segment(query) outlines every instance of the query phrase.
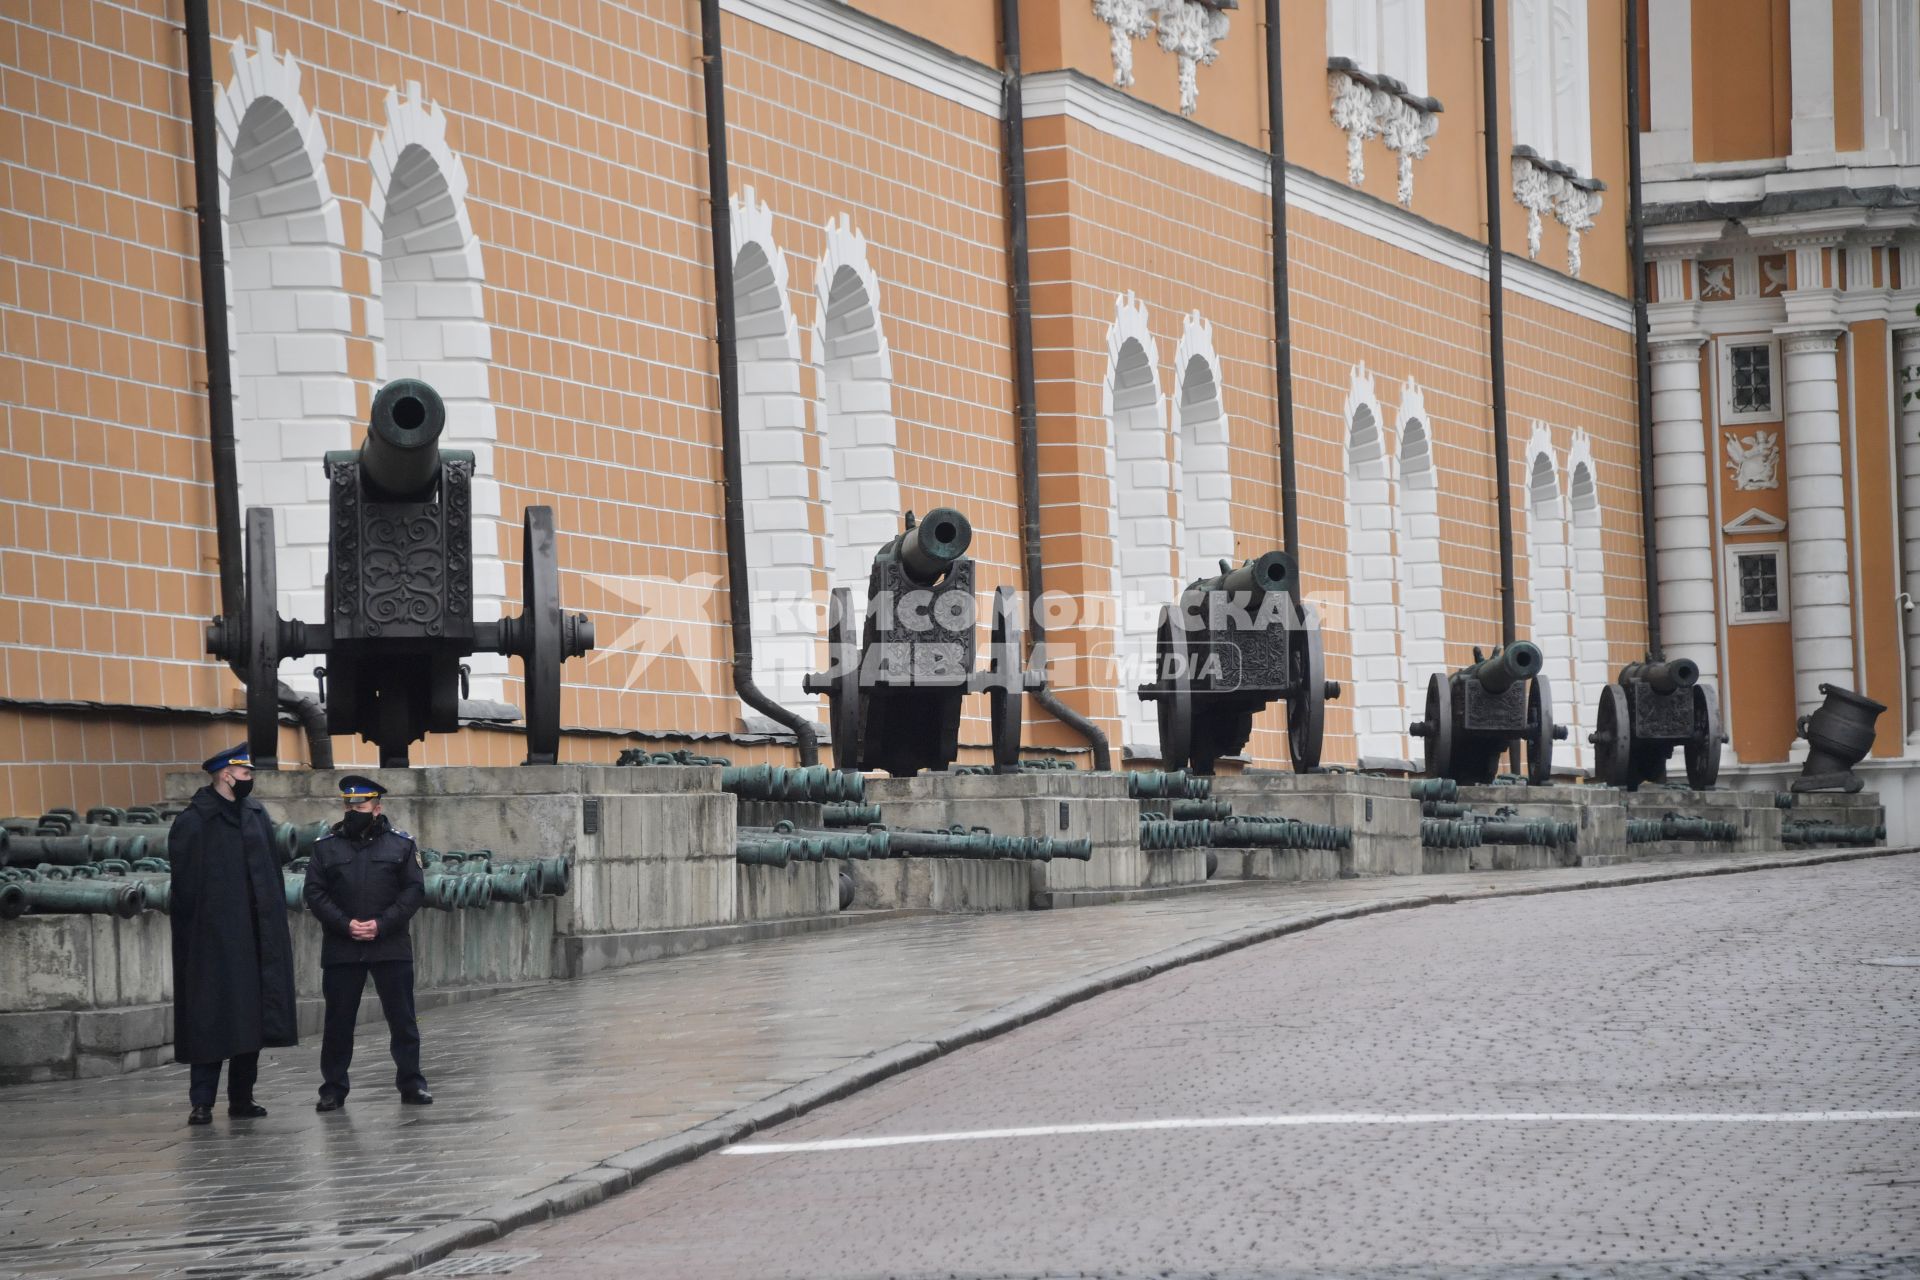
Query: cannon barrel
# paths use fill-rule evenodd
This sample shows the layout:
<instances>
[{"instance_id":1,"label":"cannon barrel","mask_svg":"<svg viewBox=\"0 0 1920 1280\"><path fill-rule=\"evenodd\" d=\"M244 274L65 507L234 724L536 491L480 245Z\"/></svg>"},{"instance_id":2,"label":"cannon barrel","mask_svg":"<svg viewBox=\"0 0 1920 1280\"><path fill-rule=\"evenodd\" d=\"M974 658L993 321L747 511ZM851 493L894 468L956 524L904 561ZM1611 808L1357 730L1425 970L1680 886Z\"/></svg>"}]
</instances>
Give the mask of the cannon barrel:
<instances>
[{"instance_id":1,"label":"cannon barrel","mask_svg":"<svg viewBox=\"0 0 1920 1280\"><path fill-rule=\"evenodd\" d=\"M1257 606L1270 592L1290 592L1298 582L1295 561L1283 551L1275 550L1263 554L1217 576L1194 583L1192 589L1205 592L1225 592L1236 597L1246 597L1248 604Z\"/></svg>"},{"instance_id":2,"label":"cannon barrel","mask_svg":"<svg viewBox=\"0 0 1920 1280\"><path fill-rule=\"evenodd\" d=\"M1543 656L1539 648L1530 642L1518 641L1495 651L1492 655L1464 669L1459 673L1462 678L1476 681L1489 694L1503 693L1514 684L1537 675L1542 670Z\"/></svg>"},{"instance_id":3,"label":"cannon barrel","mask_svg":"<svg viewBox=\"0 0 1920 1280\"><path fill-rule=\"evenodd\" d=\"M1621 669L1620 684L1627 685L1637 679L1643 680L1658 693L1670 694L1682 689L1691 688L1699 682L1700 674L1697 664L1689 659L1682 658L1665 661L1647 661L1631 663Z\"/></svg>"},{"instance_id":4,"label":"cannon barrel","mask_svg":"<svg viewBox=\"0 0 1920 1280\"><path fill-rule=\"evenodd\" d=\"M440 395L428 384L416 379L397 379L384 385L374 398L369 418L369 431L358 457L365 477L372 487L391 497L410 497L424 493L433 483L441 465L439 439L446 425L446 410Z\"/></svg>"},{"instance_id":5,"label":"cannon barrel","mask_svg":"<svg viewBox=\"0 0 1920 1280\"><path fill-rule=\"evenodd\" d=\"M136 916L146 909L147 901L145 882L131 880L99 881L38 880L19 883L29 907L39 914L108 914L124 918Z\"/></svg>"},{"instance_id":6,"label":"cannon barrel","mask_svg":"<svg viewBox=\"0 0 1920 1280\"><path fill-rule=\"evenodd\" d=\"M923 587L934 584L963 556L971 542L972 526L965 514L951 507L939 507L929 512L925 518L915 523L909 512L907 528L876 553L876 560L891 559L900 564L910 579Z\"/></svg>"}]
</instances>

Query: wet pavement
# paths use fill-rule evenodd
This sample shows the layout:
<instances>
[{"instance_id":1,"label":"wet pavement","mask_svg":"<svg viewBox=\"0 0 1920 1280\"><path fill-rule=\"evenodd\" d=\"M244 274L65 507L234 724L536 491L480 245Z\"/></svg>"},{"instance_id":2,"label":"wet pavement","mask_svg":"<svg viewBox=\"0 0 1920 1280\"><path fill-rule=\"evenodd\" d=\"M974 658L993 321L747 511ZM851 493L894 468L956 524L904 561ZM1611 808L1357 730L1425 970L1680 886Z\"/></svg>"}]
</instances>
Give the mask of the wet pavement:
<instances>
[{"instance_id":1,"label":"wet pavement","mask_svg":"<svg viewBox=\"0 0 1920 1280\"><path fill-rule=\"evenodd\" d=\"M172 1066L109 1079L23 1086L0 1091L0 1276L304 1277L501 1200L527 1194L652 1139L680 1132L905 1041L931 1036L1041 990L1198 940L1335 910L1387 906L1442 894L1467 896L1620 882L1648 874L1648 866L1235 887L1071 911L893 919L817 935L704 953L433 1011L423 1016L424 1064L438 1104L402 1109L391 1087L382 1033L362 1027L353 1098L340 1114L313 1113L318 1042L263 1055L259 1095L271 1116L234 1122L217 1106L212 1127L187 1129L185 1068ZM1660 873L1773 865L1805 854L1662 864ZM1843 876L1856 864L1835 865L1776 875ZM1757 877L1700 881L1709 895ZM1900 855L1884 864L1920 868L1920 859Z\"/></svg>"},{"instance_id":2,"label":"wet pavement","mask_svg":"<svg viewBox=\"0 0 1920 1280\"><path fill-rule=\"evenodd\" d=\"M1479 1280L1557 1277L1920 1276L1920 968L1879 962L1919 951L1920 859L1904 858L1751 876L1471 903L1341 922L1156 976L942 1059L653 1179L623 1196L449 1260L516 1254L543 1280L670 1275L688 1280L1045 1277L1353 1276Z\"/></svg>"}]
</instances>

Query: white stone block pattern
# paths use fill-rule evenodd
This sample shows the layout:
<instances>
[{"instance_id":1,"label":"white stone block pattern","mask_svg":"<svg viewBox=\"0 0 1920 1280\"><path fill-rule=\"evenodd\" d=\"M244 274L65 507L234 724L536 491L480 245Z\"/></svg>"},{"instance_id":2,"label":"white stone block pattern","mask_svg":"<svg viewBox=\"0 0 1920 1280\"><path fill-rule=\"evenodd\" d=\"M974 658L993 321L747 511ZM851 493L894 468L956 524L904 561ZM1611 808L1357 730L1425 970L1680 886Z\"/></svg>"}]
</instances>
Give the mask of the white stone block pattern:
<instances>
[{"instance_id":1,"label":"white stone block pattern","mask_svg":"<svg viewBox=\"0 0 1920 1280\"><path fill-rule=\"evenodd\" d=\"M1816 330L1789 334L1784 337L1786 466L1787 471L1789 590L1793 635L1795 698L1798 714L1808 714L1822 702L1821 682L1855 690L1852 601L1838 388L1838 331Z\"/></svg>"}]
</instances>

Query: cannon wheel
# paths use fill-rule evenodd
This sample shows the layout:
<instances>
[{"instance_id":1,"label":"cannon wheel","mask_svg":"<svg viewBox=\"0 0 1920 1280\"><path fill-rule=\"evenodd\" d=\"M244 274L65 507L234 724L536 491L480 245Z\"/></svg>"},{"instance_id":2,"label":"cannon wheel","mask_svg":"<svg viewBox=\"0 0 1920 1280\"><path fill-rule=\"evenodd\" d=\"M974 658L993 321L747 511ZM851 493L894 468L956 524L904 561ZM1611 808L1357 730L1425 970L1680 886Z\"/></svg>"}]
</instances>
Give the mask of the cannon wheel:
<instances>
[{"instance_id":1,"label":"cannon wheel","mask_svg":"<svg viewBox=\"0 0 1920 1280\"><path fill-rule=\"evenodd\" d=\"M1193 699L1191 685L1191 667L1185 631L1173 624L1172 609L1162 606L1157 632L1155 685L1159 690L1155 705L1159 731L1161 765L1166 770L1182 769L1188 764L1193 744Z\"/></svg>"},{"instance_id":2,"label":"cannon wheel","mask_svg":"<svg viewBox=\"0 0 1920 1280\"><path fill-rule=\"evenodd\" d=\"M528 741L526 764L556 764L559 743L561 667L565 657L559 590L556 529L552 507L527 506L523 519L523 675L526 687L525 707Z\"/></svg>"},{"instance_id":3,"label":"cannon wheel","mask_svg":"<svg viewBox=\"0 0 1920 1280\"><path fill-rule=\"evenodd\" d=\"M1528 695L1527 777L1531 785L1546 785L1551 781L1554 737L1553 704L1551 685L1545 674L1541 672L1532 678Z\"/></svg>"},{"instance_id":4,"label":"cannon wheel","mask_svg":"<svg viewBox=\"0 0 1920 1280\"><path fill-rule=\"evenodd\" d=\"M1454 729L1452 719L1450 689L1440 673L1433 673L1429 679L1424 712L1426 732L1424 736L1424 764L1427 777L1449 777L1454 751Z\"/></svg>"},{"instance_id":5,"label":"cannon wheel","mask_svg":"<svg viewBox=\"0 0 1920 1280\"><path fill-rule=\"evenodd\" d=\"M1694 733L1684 745L1683 752L1687 777L1691 786L1699 790L1708 790L1716 784L1720 765L1722 736L1715 689L1708 685L1696 684L1694 688Z\"/></svg>"},{"instance_id":6,"label":"cannon wheel","mask_svg":"<svg viewBox=\"0 0 1920 1280\"><path fill-rule=\"evenodd\" d=\"M279 619L277 613L277 567L275 541L275 516L272 508L256 507L247 511L245 568L246 576L244 649L241 674L246 684L247 733L250 756L257 771L277 769L279 688L278 671L281 655Z\"/></svg>"},{"instance_id":7,"label":"cannon wheel","mask_svg":"<svg viewBox=\"0 0 1920 1280\"><path fill-rule=\"evenodd\" d=\"M1633 784L1632 770L1633 746L1630 717L1625 691L1618 684L1608 684L1602 690L1596 714L1596 729L1589 739L1595 749L1595 768L1601 781L1611 786L1626 788Z\"/></svg>"},{"instance_id":8,"label":"cannon wheel","mask_svg":"<svg viewBox=\"0 0 1920 1280\"><path fill-rule=\"evenodd\" d=\"M1298 629L1290 633L1288 647L1287 731L1292 767L1296 773L1307 773L1318 767L1323 746L1326 690L1324 648L1317 617L1308 615Z\"/></svg>"},{"instance_id":9,"label":"cannon wheel","mask_svg":"<svg viewBox=\"0 0 1920 1280\"><path fill-rule=\"evenodd\" d=\"M991 743L996 766L1007 767L1017 765L1020 755L1025 707L1025 696L1021 657L1022 637L1014 590L1003 586L995 590L990 650L990 672L992 679L989 689Z\"/></svg>"},{"instance_id":10,"label":"cannon wheel","mask_svg":"<svg viewBox=\"0 0 1920 1280\"><path fill-rule=\"evenodd\" d=\"M860 645L852 636L854 625L851 589L837 586L830 592L827 629L828 659L827 681L828 719L833 741L835 768L845 771L858 771L860 757L861 697L859 683Z\"/></svg>"}]
</instances>

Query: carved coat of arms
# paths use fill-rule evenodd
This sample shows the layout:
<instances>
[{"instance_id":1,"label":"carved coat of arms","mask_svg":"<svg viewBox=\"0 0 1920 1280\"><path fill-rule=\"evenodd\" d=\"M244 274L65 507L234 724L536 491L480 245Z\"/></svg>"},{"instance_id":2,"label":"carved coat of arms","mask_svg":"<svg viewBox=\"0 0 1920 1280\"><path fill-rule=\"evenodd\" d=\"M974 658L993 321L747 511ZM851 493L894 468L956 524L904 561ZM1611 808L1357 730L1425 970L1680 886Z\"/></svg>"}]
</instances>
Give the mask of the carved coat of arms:
<instances>
[{"instance_id":1,"label":"carved coat of arms","mask_svg":"<svg viewBox=\"0 0 1920 1280\"><path fill-rule=\"evenodd\" d=\"M1730 433L1725 440L1728 470L1737 490L1753 490L1774 489L1779 487L1778 471L1780 457L1778 432L1762 430L1743 437Z\"/></svg>"}]
</instances>

